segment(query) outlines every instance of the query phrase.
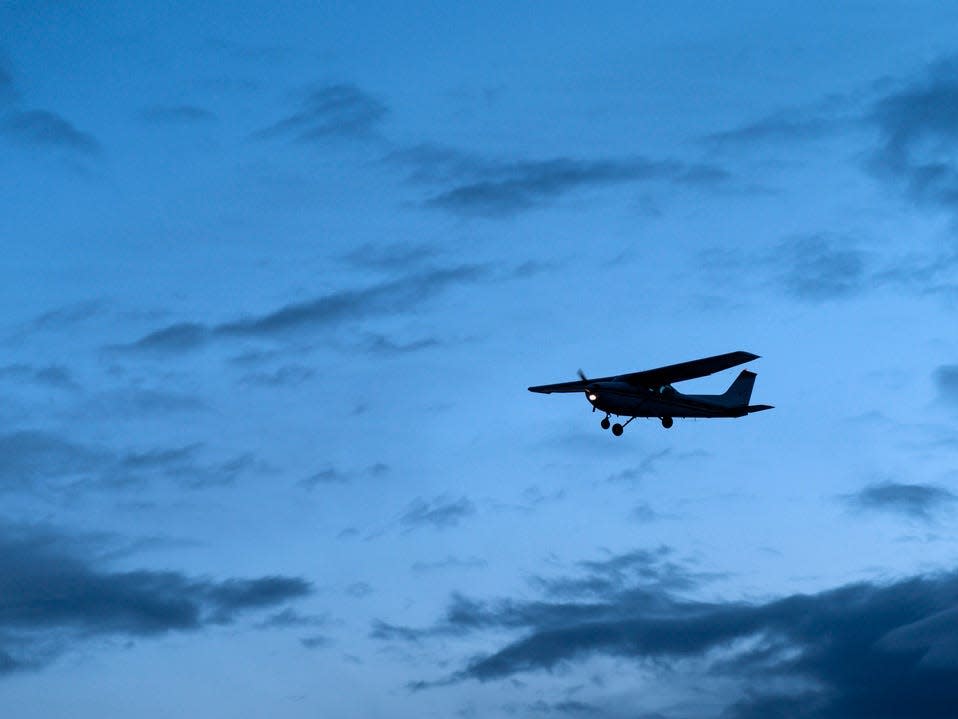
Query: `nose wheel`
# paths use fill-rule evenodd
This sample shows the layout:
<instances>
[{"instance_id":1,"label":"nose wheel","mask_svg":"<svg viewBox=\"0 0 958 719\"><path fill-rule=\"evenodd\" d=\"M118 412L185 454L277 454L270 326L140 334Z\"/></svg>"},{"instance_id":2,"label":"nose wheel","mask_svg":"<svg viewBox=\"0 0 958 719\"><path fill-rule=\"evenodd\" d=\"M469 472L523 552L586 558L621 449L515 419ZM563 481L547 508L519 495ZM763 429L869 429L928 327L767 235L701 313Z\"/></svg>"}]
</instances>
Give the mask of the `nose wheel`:
<instances>
[{"instance_id":1,"label":"nose wheel","mask_svg":"<svg viewBox=\"0 0 958 719\"><path fill-rule=\"evenodd\" d=\"M617 423L612 426L612 433L617 437L622 435L624 430L623 425Z\"/></svg>"},{"instance_id":2,"label":"nose wheel","mask_svg":"<svg viewBox=\"0 0 958 719\"><path fill-rule=\"evenodd\" d=\"M605 430L609 429L610 425L610 421L608 416L607 416L601 420L600 425L603 430Z\"/></svg>"},{"instance_id":3,"label":"nose wheel","mask_svg":"<svg viewBox=\"0 0 958 719\"><path fill-rule=\"evenodd\" d=\"M661 422L663 427L667 429L673 427L673 418L667 416L661 418Z\"/></svg>"}]
</instances>

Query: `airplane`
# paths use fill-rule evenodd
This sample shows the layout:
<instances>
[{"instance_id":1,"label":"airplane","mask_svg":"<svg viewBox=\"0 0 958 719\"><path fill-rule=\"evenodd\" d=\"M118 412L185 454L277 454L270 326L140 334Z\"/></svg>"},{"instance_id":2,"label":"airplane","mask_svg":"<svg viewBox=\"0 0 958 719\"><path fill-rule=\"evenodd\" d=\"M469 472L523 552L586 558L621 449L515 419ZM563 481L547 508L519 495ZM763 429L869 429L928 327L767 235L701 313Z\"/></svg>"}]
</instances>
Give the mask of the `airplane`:
<instances>
[{"instance_id":1,"label":"airplane","mask_svg":"<svg viewBox=\"0 0 958 719\"><path fill-rule=\"evenodd\" d=\"M749 352L737 351L652 369L615 376L590 379L579 369L580 380L568 382L528 387L529 391L540 393L572 393L583 392L595 411L606 412L600 424L603 430L611 428L613 436L621 436L625 427L638 417L658 417L665 429L672 427L674 418L698 418L741 417L748 414L774 408L769 405L749 405L756 374L744 369L727 390L721 395L687 395L674 390L672 383L703 377L760 358ZM612 414L630 418L623 424L609 422Z\"/></svg>"}]
</instances>

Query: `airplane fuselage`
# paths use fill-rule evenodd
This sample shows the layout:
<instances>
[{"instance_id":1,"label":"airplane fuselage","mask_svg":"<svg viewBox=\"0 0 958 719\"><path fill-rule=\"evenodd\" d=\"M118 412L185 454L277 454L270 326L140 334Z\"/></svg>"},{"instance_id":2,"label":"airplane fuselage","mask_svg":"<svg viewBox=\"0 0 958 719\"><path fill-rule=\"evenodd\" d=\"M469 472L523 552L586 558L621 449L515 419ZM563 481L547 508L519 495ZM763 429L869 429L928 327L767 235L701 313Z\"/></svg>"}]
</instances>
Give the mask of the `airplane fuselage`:
<instances>
[{"instance_id":1,"label":"airplane fuselage","mask_svg":"<svg viewBox=\"0 0 958 719\"><path fill-rule=\"evenodd\" d=\"M686 395L669 386L664 386L657 389L638 388L623 382L602 382L590 385L585 392L587 401L597 410L613 415L631 417L715 418L720 417L741 417L748 413L744 406L734 407L724 402L722 395Z\"/></svg>"}]
</instances>

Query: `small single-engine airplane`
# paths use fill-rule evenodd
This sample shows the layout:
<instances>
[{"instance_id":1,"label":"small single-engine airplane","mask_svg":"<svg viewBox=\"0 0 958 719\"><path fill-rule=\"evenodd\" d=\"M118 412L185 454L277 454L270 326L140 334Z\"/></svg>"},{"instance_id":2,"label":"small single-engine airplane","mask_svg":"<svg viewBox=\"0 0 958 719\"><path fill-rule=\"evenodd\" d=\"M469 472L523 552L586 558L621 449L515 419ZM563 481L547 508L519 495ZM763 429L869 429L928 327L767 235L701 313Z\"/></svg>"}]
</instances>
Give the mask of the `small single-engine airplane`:
<instances>
[{"instance_id":1,"label":"small single-engine airplane","mask_svg":"<svg viewBox=\"0 0 958 719\"><path fill-rule=\"evenodd\" d=\"M750 352L738 351L648 370L615 376L590 379L579 369L579 381L528 387L529 391L540 393L568 393L583 392L592 407L606 413L600 424L603 429L610 428L610 415L623 416L630 418L623 424L611 424L612 433L616 436L622 435L624 427L638 417L659 417L664 428L671 428L674 417L697 418L740 417L755 412L771 409L771 405L750 405L749 402L756 374L745 369L722 395L685 395L674 389L672 383L703 377L759 358Z\"/></svg>"}]
</instances>

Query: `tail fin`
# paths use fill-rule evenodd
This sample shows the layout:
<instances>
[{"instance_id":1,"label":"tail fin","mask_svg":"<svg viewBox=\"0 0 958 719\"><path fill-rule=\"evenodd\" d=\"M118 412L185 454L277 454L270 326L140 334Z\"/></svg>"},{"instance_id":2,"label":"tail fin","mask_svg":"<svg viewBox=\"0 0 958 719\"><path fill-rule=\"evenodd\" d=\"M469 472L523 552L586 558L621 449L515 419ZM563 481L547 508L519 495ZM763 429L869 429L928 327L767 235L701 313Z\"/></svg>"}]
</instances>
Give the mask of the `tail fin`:
<instances>
[{"instance_id":1,"label":"tail fin","mask_svg":"<svg viewBox=\"0 0 958 719\"><path fill-rule=\"evenodd\" d=\"M745 407L748 405L756 376L756 374L748 370L743 370L729 388L720 397L723 404L729 407Z\"/></svg>"}]
</instances>

